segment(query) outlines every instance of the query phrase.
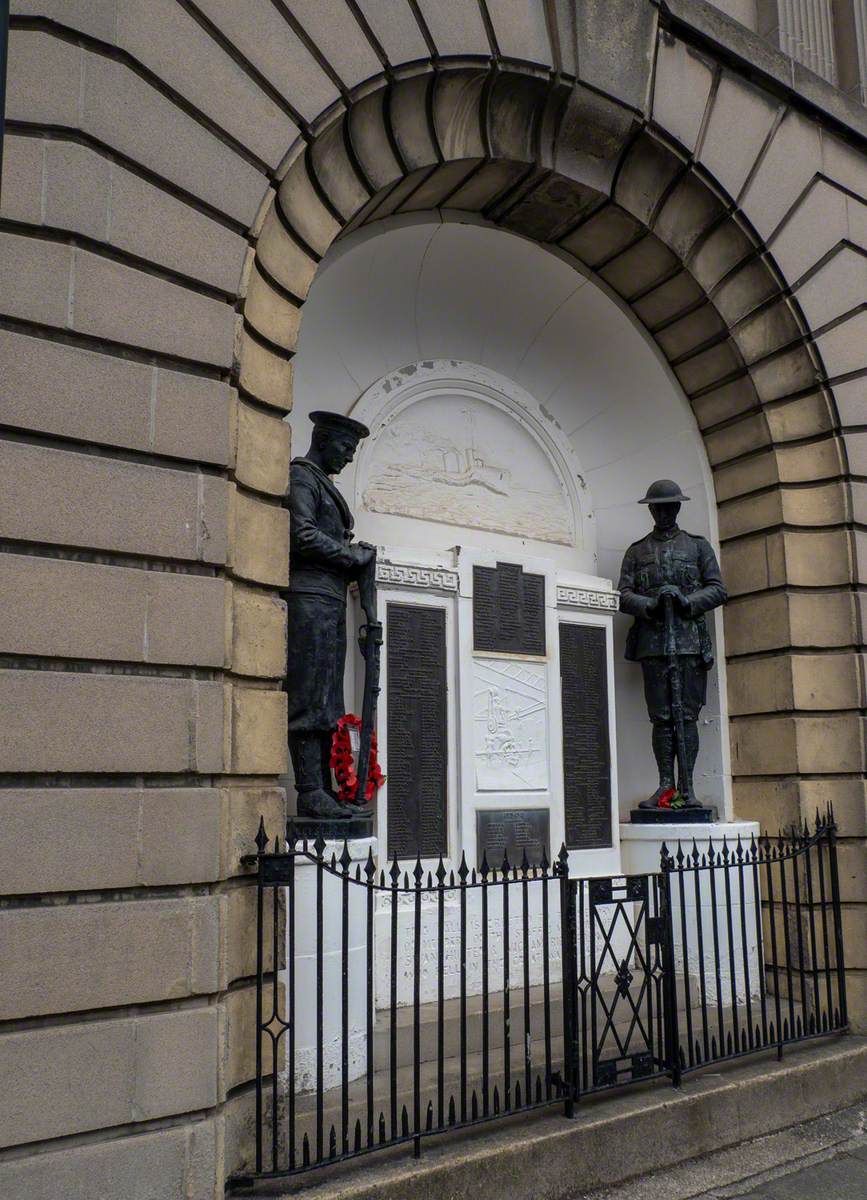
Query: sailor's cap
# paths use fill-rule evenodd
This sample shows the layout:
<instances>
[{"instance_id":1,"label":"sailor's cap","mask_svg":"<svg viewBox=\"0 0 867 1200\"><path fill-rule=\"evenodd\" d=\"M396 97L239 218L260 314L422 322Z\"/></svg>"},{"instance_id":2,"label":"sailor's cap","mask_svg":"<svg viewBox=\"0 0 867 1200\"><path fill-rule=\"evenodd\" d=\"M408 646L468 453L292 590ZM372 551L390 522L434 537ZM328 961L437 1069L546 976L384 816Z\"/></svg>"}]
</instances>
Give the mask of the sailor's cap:
<instances>
[{"instance_id":1,"label":"sailor's cap","mask_svg":"<svg viewBox=\"0 0 867 1200\"><path fill-rule=\"evenodd\" d=\"M362 423L350 417L334 412L318 410L310 413L310 418L316 428L321 428L337 432L351 434L357 441L370 436L370 430Z\"/></svg>"}]
</instances>

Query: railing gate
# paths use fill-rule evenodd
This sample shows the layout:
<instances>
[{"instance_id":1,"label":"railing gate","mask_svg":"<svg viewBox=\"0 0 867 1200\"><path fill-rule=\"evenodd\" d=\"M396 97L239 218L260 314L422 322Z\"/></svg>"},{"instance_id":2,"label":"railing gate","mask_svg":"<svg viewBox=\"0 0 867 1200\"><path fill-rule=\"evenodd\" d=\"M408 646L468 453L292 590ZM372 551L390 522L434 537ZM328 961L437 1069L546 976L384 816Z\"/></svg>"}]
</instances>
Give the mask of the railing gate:
<instances>
[{"instance_id":1,"label":"railing gate","mask_svg":"<svg viewBox=\"0 0 867 1200\"><path fill-rule=\"evenodd\" d=\"M666 992L664 976L666 924L657 876L642 875L617 879L605 878L587 881L589 899L587 939L589 943L590 1043L592 1057L591 1090L663 1073L668 1069L666 1059Z\"/></svg>"},{"instance_id":2,"label":"railing gate","mask_svg":"<svg viewBox=\"0 0 867 1200\"><path fill-rule=\"evenodd\" d=\"M847 1027L842 917L833 814L773 839L665 846L658 873L612 878L570 879L565 846L554 863L490 866L424 869L419 860L409 872L352 856L349 845L301 842L292 826L270 846L263 824L246 864L257 867L255 1143L249 1169L232 1177L236 1186L287 1176L403 1143L419 1152L424 1139L512 1114L562 1104L570 1117L580 1095L667 1074L676 1087L682 1075L713 1063L841 1032ZM378 918L384 939L382 959L375 959L374 925Z\"/></svg>"}]
</instances>

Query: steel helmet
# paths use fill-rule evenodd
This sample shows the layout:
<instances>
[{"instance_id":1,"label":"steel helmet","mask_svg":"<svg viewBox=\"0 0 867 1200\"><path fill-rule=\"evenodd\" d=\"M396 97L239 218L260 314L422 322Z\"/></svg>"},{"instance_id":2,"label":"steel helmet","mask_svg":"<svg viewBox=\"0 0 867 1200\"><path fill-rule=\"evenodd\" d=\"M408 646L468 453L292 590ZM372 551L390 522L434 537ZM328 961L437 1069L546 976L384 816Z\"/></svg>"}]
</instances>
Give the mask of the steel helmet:
<instances>
[{"instance_id":1,"label":"steel helmet","mask_svg":"<svg viewBox=\"0 0 867 1200\"><path fill-rule=\"evenodd\" d=\"M662 479L651 483L647 490L646 495L637 503L646 504L655 504L681 502L688 501L689 497L684 495L677 483L669 479Z\"/></svg>"}]
</instances>

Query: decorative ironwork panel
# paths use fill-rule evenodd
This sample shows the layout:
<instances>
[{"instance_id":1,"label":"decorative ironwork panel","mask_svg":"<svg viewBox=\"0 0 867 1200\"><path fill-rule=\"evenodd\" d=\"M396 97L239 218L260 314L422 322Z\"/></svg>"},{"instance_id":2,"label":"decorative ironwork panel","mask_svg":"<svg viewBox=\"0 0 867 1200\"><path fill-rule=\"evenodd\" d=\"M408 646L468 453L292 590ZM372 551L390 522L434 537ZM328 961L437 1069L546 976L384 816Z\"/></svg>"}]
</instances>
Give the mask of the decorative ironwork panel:
<instances>
[{"instance_id":1,"label":"decorative ironwork panel","mask_svg":"<svg viewBox=\"0 0 867 1200\"><path fill-rule=\"evenodd\" d=\"M582 1094L667 1075L676 1087L684 1073L714 1062L785 1046L847 1029L846 978L835 826L831 814L786 837L664 848L659 873L622 878L573 879L565 845L550 865L471 869L463 856L453 871L440 858L433 870L376 862L359 844L301 840L293 823L272 839L261 819L254 853L244 857L244 866L256 865L255 1020L249 1051L256 1056L253 1169L231 1179L237 1188L342 1162L380 1148L411 1145L417 1155L427 1137L559 1103L569 1118ZM395 605L401 665L426 646L434 665L444 632L431 608L418 630L403 605ZM373 935L377 909L390 925L385 945Z\"/></svg>"},{"instance_id":2,"label":"decorative ironwork panel","mask_svg":"<svg viewBox=\"0 0 867 1200\"><path fill-rule=\"evenodd\" d=\"M390 603L387 607L387 628L388 832L389 854L401 858L434 857L447 851L447 790L448 786L446 644L444 609L427 606Z\"/></svg>"},{"instance_id":3,"label":"decorative ironwork panel","mask_svg":"<svg viewBox=\"0 0 867 1200\"><path fill-rule=\"evenodd\" d=\"M606 630L602 627L563 622L559 626L562 708L564 788L566 843L569 848L584 849L609 847L612 841L611 796L611 776L606 641Z\"/></svg>"},{"instance_id":4,"label":"decorative ironwork panel","mask_svg":"<svg viewBox=\"0 0 867 1200\"><path fill-rule=\"evenodd\" d=\"M655 877L637 876L620 879L593 880L589 889L589 913L592 1074L591 1089L605 1087L665 1071L665 995L663 987L663 964L658 943L650 937L650 923L657 921L658 897Z\"/></svg>"},{"instance_id":5,"label":"decorative ironwork panel","mask_svg":"<svg viewBox=\"0 0 867 1200\"><path fill-rule=\"evenodd\" d=\"M545 576L524 573L521 564L501 563L494 568L475 566L473 570L473 642L475 651L509 653L544 657L546 653L545 618Z\"/></svg>"}]
</instances>

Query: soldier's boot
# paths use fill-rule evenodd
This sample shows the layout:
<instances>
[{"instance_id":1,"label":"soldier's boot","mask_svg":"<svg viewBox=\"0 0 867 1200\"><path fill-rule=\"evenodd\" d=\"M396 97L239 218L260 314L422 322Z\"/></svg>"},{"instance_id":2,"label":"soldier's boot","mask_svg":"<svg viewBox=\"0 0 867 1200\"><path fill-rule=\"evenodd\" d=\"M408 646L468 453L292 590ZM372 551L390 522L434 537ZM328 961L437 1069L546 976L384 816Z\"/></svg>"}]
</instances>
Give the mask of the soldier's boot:
<instances>
[{"instance_id":1,"label":"soldier's boot","mask_svg":"<svg viewBox=\"0 0 867 1200\"><path fill-rule=\"evenodd\" d=\"M665 792L674 789L674 731L672 725L664 722L654 722L652 729L652 746L657 765L659 777L659 786L655 793L646 800L640 802L638 808L643 809L653 809L659 807L659 800Z\"/></svg>"},{"instance_id":2,"label":"soldier's boot","mask_svg":"<svg viewBox=\"0 0 867 1200\"><path fill-rule=\"evenodd\" d=\"M686 778L678 778L678 789L686 801L685 807L702 807L701 801L696 798L693 780L694 769L698 754L699 744L699 736L696 721L686 721L684 726Z\"/></svg>"},{"instance_id":3,"label":"soldier's boot","mask_svg":"<svg viewBox=\"0 0 867 1200\"><path fill-rule=\"evenodd\" d=\"M324 774L323 736L317 733L290 735L289 744L298 795L297 816L325 820L348 819L352 814L351 809L337 800L326 786Z\"/></svg>"}]
</instances>

